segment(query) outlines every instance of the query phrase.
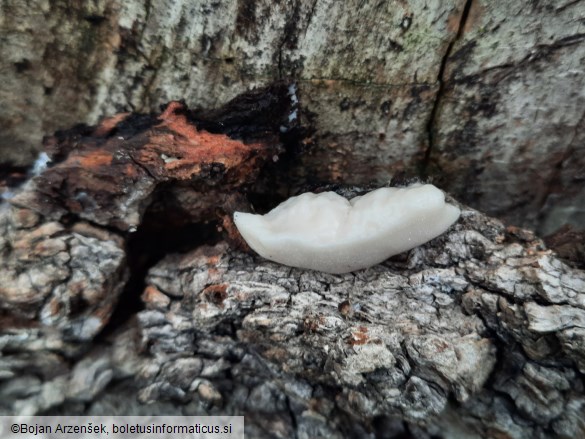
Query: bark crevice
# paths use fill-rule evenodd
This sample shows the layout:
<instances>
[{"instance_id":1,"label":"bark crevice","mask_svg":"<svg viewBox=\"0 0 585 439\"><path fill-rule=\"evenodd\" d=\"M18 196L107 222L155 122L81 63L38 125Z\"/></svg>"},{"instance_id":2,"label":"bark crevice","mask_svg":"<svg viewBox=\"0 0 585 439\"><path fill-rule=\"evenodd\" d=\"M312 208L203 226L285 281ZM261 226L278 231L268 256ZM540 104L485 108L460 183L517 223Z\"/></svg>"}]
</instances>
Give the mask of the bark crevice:
<instances>
[{"instance_id":1,"label":"bark crevice","mask_svg":"<svg viewBox=\"0 0 585 439\"><path fill-rule=\"evenodd\" d=\"M430 163L432 154L435 148L437 127L441 103L444 97L446 88L446 84L448 80L445 76L446 67L452 54L453 48L458 41L460 40L466 25L472 5L474 0L466 0L461 15L455 36L449 43L441 60L437 79L438 89L432 104L428 122L426 127L427 135L427 147L421 165L421 175L424 179L428 177L428 170Z\"/></svg>"}]
</instances>

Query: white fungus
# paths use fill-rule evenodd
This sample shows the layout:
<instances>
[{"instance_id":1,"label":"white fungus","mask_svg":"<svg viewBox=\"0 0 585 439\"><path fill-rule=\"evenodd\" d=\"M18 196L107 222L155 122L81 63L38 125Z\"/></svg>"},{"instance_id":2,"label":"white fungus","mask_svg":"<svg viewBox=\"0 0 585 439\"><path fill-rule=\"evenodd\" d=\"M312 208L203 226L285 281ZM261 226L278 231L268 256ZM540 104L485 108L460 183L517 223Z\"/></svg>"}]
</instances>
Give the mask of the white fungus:
<instances>
[{"instance_id":1,"label":"white fungus","mask_svg":"<svg viewBox=\"0 0 585 439\"><path fill-rule=\"evenodd\" d=\"M404 188L381 188L349 200L333 192L327 192L319 194L307 193L289 199L265 215L257 215L239 212L234 213L234 221L239 231L250 247L265 258L285 265L339 274L366 268L379 263L390 257L420 245L444 233L459 217L460 211L457 207L445 203L444 193L433 185L415 184Z\"/></svg>"}]
</instances>

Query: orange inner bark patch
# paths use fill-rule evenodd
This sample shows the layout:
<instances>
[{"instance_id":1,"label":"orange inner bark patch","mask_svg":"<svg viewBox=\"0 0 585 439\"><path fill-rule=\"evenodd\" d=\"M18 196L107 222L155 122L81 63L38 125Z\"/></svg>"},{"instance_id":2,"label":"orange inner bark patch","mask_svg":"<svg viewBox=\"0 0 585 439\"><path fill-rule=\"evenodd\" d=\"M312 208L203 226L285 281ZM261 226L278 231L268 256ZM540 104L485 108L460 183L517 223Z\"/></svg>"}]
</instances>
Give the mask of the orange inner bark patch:
<instances>
[{"instance_id":1,"label":"orange inner bark patch","mask_svg":"<svg viewBox=\"0 0 585 439\"><path fill-rule=\"evenodd\" d=\"M368 333L368 328L363 326L359 326L356 331L353 331L351 336L348 342L351 345L362 345L367 343L368 342L368 338L367 331Z\"/></svg>"},{"instance_id":2,"label":"orange inner bark patch","mask_svg":"<svg viewBox=\"0 0 585 439\"><path fill-rule=\"evenodd\" d=\"M149 143L140 155L140 161L144 164L159 168L163 167L171 174L180 179L187 179L199 172L204 164L220 163L227 169L237 166L248 158L252 152L263 148L262 144L251 144L247 145L222 134L214 134L204 131L200 131L188 121L186 116L178 111L184 107L180 103L171 102L159 118L161 122L156 128L165 128L170 131L154 134L150 139Z\"/></svg>"},{"instance_id":3,"label":"orange inner bark patch","mask_svg":"<svg viewBox=\"0 0 585 439\"><path fill-rule=\"evenodd\" d=\"M163 122L157 127L166 127L180 134L186 138L198 137L198 131L195 126L194 126L188 122L185 115L178 112L185 107L180 103L175 101L176 102L170 102L164 112L160 115L159 119Z\"/></svg>"},{"instance_id":4,"label":"orange inner bark patch","mask_svg":"<svg viewBox=\"0 0 585 439\"><path fill-rule=\"evenodd\" d=\"M116 126L131 114L127 112L125 113L120 113L108 118L103 119L99 125L96 128L92 134L96 136L103 137L109 135Z\"/></svg>"},{"instance_id":5,"label":"orange inner bark patch","mask_svg":"<svg viewBox=\"0 0 585 439\"><path fill-rule=\"evenodd\" d=\"M124 175L131 178L134 177L138 177L141 175L138 171L138 168L137 168L130 163L129 163L124 166Z\"/></svg>"},{"instance_id":6,"label":"orange inner bark patch","mask_svg":"<svg viewBox=\"0 0 585 439\"><path fill-rule=\"evenodd\" d=\"M203 294L207 301L214 304L218 306L222 306L224 300L228 297L227 290L228 284L216 284L209 286L203 290Z\"/></svg>"},{"instance_id":7,"label":"orange inner bark patch","mask_svg":"<svg viewBox=\"0 0 585 439\"><path fill-rule=\"evenodd\" d=\"M72 161L80 166L85 169L89 169L96 168L102 166L109 166L112 162L112 154L105 150L99 149L91 151L83 153L85 154L76 155L71 158Z\"/></svg>"},{"instance_id":8,"label":"orange inner bark patch","mask_svg":"<svg viewBox=\"0 0 585 439\"><path fill-rule=\"evenodd\" d=\"M321 326L325 323L325 320L323 315L319 314L318 316L310 316L305 318L303 322L303 325L305 332L317 332Z\"/></svg>"},{"instance_id":9,"label":"orange inner bark patch","mask_svg":"<svg viewBox=\"0 0 585 439\"><path fill-rule=\"evenodd\" d=\"M149 285L145 289L141 297L143 301L149 302L150 301L155 300L162 294L158 289L153 286Z\"/></svg>"},{"instance_id":10,"label":"orange inner bark patch","mask_svg":"<svg viewBox=\"0 0 585 439\"><path fill-rule=\"evenodd\" d=\"M141 294L141 299L148 305L152 307L166 307L170 302L170 298L160 291L155 287L149 284L145 289L142 295Z\"/></svg>"},{"instance_id":11,"label":"orange inner bark patch","mask_svg":"<svg viewBox=\"0 0 585 439\"><path fill-rule=\"evenodd\" d=\"M221 256L217 255L213 255L208 257L208 261L207 262L208 266L213 267L214 267L220 262Z\"/></svg>"}]
</instances>

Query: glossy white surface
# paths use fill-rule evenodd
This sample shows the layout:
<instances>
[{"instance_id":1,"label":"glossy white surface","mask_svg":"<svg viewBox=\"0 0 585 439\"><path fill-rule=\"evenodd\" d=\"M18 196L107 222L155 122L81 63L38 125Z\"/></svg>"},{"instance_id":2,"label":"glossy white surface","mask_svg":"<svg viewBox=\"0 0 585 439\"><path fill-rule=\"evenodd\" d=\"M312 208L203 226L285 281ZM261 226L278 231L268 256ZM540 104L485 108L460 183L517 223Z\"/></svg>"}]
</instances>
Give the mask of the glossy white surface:
<instances>
[{"instance_id":1,"label":"glossy white surface","mask_svg":"<svg viewBox=\"0 0 585 439\"><path fill-rule=\"evenodd\" d=\"M382 188L349 200L331 191L319 194L307 193L288 199L264 216L238 212L234 213L234 221L241 234L251 248L265 258L285 265L334 273L345 273L372 266L390 257L420 245L442 234L458 219L460 212L458 208L445 202L443 191L430 184L417 184L402 188Z\"/></svg>"}]
</instances>

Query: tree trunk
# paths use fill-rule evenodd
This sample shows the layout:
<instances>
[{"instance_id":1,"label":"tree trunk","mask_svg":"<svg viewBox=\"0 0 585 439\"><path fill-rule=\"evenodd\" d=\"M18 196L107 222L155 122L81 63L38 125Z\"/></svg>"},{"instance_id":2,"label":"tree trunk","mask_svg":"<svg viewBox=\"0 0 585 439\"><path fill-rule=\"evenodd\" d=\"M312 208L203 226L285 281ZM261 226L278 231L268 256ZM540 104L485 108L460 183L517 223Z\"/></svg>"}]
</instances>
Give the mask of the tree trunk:
<instances>
[{"instance_id":1,"label":"tree trunk","mask_svg":"<svg viewBox=\"0 0 585 439\"><path fill-rule=\"evenodd\" d=\"M383 184L402 172L430 177L467 204L512 223L550 233L566 222L581 227L585 219L584 159L585 43L583 1L546 2L523 0L512 5L507 1L453 0L429 3L425 0L380 2L371 0L217 1L134 1L102 0L87 2L0 0L0 162L31 163L42 137L81 121L96 123L100 117L122 111L154 112L166 101L184 99L190 107L209 108L219 106L245 90L286 78L297 83L299 96L306 109L302 122L314 129L308 154L302 155L291 174L291 184L302 185L309 179L348 184Z\"/></svg>"},{"instance_id":2,"label":"tree trunk","mask_svg":"<svg viewBox=\"0 0 585 439\"><path fill-rule=\"evenodd\" d=\"M572 438L585 436L583 413L585 406L585 271L562 260L530 231L509 227L461 204L461 219L439 238L371 268L340 276L276 265L247 252L231 221L234 209L250 208L243 192L253 198L258 171L267 172L285 152L270 129L278 132L294 107L281 105L289 87L283 84L237 101L232 114L222 110L204 121L178 103L170 103L159 116L117 115L94 128L78 127L46 141L55 164L27 182L10 201L0 204L0 305L2 312L0 339L0 414L244 414L248 437L455 437ZM243 140L201 130L202 125L238 133ZM255 111L279 92L281 97L265 108L267 120ZM242 134L242 129L265 120L254 133ZM156 247L174 238L179 242L157 252ZM154 264L149 258L167 254Z\"/></svg>"}]
</instances>

